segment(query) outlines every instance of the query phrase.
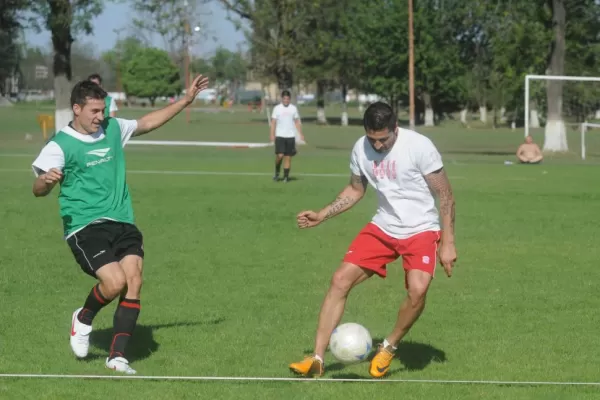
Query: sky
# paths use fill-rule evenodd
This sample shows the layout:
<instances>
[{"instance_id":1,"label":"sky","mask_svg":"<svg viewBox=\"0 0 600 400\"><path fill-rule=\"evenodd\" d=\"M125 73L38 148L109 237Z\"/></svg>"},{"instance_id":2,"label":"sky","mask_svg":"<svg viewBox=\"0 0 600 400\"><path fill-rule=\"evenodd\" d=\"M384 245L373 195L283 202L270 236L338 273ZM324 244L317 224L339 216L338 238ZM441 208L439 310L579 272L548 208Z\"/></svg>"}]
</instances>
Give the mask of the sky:
<instances>
[{"instance_id":1,"label":"sky","mask_svg":"<svg viewBox=\"0 0 600 400\"><path fill-rule=\"evenodd\" d=\"M217 47L221 46L233 51L241 44L244 48L245 39L242 31L236 31L235 27L227 18L227 13L218 2L213 1L206 5L206 14L197 24L206 27L206 34L195 38L192 53L197 56L210 56ZM96 55L112 48L117 39L116 31L120 32L121 38L135 33L127 16L132 13L128 2L120 3L106 2L103 13L94 19L95 28L93 35L83 36L79 39L86 43L93 43L96 47ZM26 33L26 41L31 46L38 46L44 48L51 47L50 34L47 30L38 34L28 29ZM163 48L163 40L158 36L150 38L152 45ZM190 21L191 26L195 26L194 21Z\"/></svg>"}]
</instances>

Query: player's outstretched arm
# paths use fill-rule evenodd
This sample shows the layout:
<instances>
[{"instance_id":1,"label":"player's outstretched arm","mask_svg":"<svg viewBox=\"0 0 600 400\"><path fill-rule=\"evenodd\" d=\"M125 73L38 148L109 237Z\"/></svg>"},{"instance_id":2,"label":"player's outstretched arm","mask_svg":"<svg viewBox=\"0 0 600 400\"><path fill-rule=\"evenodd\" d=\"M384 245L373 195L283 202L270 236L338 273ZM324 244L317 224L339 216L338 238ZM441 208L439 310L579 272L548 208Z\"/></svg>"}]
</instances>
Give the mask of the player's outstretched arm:
<instances>
[{"instance_id":1,"label":"player's outstretched arm","mask_svg":"<svg viewBox=\"0 0 600 400\"><path fill-rule=\"evenodd\" d=\"M39 175L35 180L32 189L34 196L38 197L42 197L48 195L52 190L57 183L61 180L63 175L61 171L55 168L52 168L46 172Z\"/></svg>"},{"instance_id":2,"label":"player's outstretched arm","mask_svg":"<svg viewBox=\"0 0 600 400\"><path fill-rule=\"evenodd\" d=\"M441 244L439 250L439 254L440 262L444 268L449 277L452 273L453 264L457 258L455 246L455 202L451 185L444 169L440 169L429 174L424 177L431 190L439 200L440 214L442 225L442 231Z\"/></svg>"},{"instance_id":3,"label":"player's outstretched arm","mask_svg":"<svg viewBox=\"0 0 600 400\"><path fill-rule=\"evenodd\" d=\"M208 86L209 82L208 78L201 75L198 75L194 80L190 87L188 88L184 97L178 101L168 106L145 115L138 120L138 127L132 136L137 136L142 135L158 128L170 120L193 102L199 92L205 90Z\"/></svg>"},{"instance_id":4,"label":"player's outstretched arm","mask_svg":"<svg viewBox=\"0 0 600 400\"><path fill-rule=\"evenodd\" d=\"M334 201L322 209L318 212L310 211L303 211L297 215L297 219L298 227L302 229L312 227L317 225L324 221L342 213L352 207L362 199L366 191L367 185L367 181L366 177L352 174L350 179L350 183L340 192Z\"/></svg>"}]
</instances>

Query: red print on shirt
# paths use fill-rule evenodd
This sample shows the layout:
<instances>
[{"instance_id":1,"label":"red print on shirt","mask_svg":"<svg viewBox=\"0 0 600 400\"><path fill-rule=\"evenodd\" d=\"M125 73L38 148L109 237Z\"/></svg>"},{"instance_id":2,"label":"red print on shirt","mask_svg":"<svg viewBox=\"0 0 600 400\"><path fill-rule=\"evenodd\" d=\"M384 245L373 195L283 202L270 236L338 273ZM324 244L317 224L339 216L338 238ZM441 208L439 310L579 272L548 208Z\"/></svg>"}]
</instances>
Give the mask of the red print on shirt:
<instances>
[{"instance_id":1,"label":"red print on shirt","mask_svg":"<svg viewBox=\"0 0 600 400\"><path fill-rule=\"evenodd\" d=\"M378 165L376 161L373 161L373 173L376 179L396 179L397 174L396 171L396 164L395 160L383 160Z\"/></svg>"}]
</instances>

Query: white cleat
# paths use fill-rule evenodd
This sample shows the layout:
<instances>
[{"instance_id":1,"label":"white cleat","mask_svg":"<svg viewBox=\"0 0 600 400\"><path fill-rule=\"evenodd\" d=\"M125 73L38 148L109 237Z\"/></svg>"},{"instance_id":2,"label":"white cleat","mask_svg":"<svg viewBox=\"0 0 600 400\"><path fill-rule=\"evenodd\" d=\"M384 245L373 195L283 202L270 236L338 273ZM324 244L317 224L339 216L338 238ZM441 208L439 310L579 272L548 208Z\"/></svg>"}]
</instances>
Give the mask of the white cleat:
<instances>
[{"instance_id":1,"label":"white cleat","mask_svg":"<svg viewBox=\"0 0 600 400\"><path fill-rule=\"evenodd\" d=\"M73 313L72 318L72 322L70 336L70 343L72 350L76 357L80 358L84 358L88 355L89 347L89 336L92 330L92 326L81 323L77 318L77 316L82 309L83 308L79 308Z\"/></svg>"},{"instance_id":2,"label":"white cleat","mask_svg":"<svg viewBox=\"0 0 600 400\"><path fill-rule=\"evenodd\" d=\"M128 360L122 357L116 357L109 360L107 357L106 362L106 368L119 372L131 375L136 374L136 370L132 369L129 365Z\"/></svg>"}]
</instances>

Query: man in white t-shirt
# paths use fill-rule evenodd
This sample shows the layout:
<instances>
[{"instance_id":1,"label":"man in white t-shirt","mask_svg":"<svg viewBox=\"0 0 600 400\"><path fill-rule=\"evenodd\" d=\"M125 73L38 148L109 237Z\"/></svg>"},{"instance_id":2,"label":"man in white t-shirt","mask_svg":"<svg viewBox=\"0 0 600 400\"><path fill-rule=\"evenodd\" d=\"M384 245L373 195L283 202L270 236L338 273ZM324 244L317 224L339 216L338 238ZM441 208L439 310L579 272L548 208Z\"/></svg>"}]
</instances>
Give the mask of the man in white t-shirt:
<instances>
[{"instance_id":1,"label":"man in white t-shirt","mask_svg":"<svg viewBox=\"0 0 600 400\"><path fill-rule=\"evenodd\" d=\"M375 378L383 377L389 370L397 346L424 309L426 295L438 261L442 264L447 275L451 275L456 256L454 237L455 205L452 190L439 153L431 141L417 132L399 128L395 114L390 106L381 102L375 102L364 112L365 135L358 140L353 148L350 165L351 173L350 182L333 202L318 212L304 211L298 214L297 223L301 229L313 227L351 208L363 197L369 183L378 195L378 206L376 214L351 243L341 265L334 274L328 291L321 308L313 355L289 366L292 371L305 376L321 376L324 371L324 356L331 334L341 320L347 296L353 287L374 275L386 277L386 265L402 256L407 297L400 307L396 323L391 333L379 346L375 356L370 363L369 372ZM443 230L440 229L434 194L439 198Z\"/></svg>"},{"instance_id":2,"label":"man in white t-shirt","mask_svg":"<svg viewBox=\"0 0 600 400\"><path fill-rule=\"evenodd\" d=\"M125 354L128 342L133 334L141 308L140 296L144 255L143 236L135 224L132 202L127 183L124 148L131 137L145 134L165 124L193 102L199 92L207 88L209 80L200 74L193 82L182 99L161 109L149 113L136 120L104 117L106 92L97 84L89 80L78 82L71 91L71 103L74 119L49 141L32 164L36 177L32 191L36 197L48 196L57 184L61 188L58 197L65 239L82 271L98 281L88 293L81 306L73 312L71 320L70 341L71 348L76 358L84 358L88 355L90 334L93 320L100 311L114 300L119 298L113 321L113 337L105 364L109 369L128 374L137 373L130 366Z\"/></svg>"},{"instance_id":3,"label":"man in white t-shirt","mask_svg":"<svg viewBox=\"0 0 600 400\"><path fill-rule=\"evenodd\" d=\"M273 180L278 182L282 161L284 169L284 182L289 182L289 174L291 167L291 157L296 154L296 136L298 135L301 141L304 142L304 137L302 133L300 117L296 105L290 104L291 96L289 91L285 90L282 93L282 102L274 107L271 118L270 137L270 141L274 142L276 158L275 161L275 174Z\"/></svg>"}]
</instances>

